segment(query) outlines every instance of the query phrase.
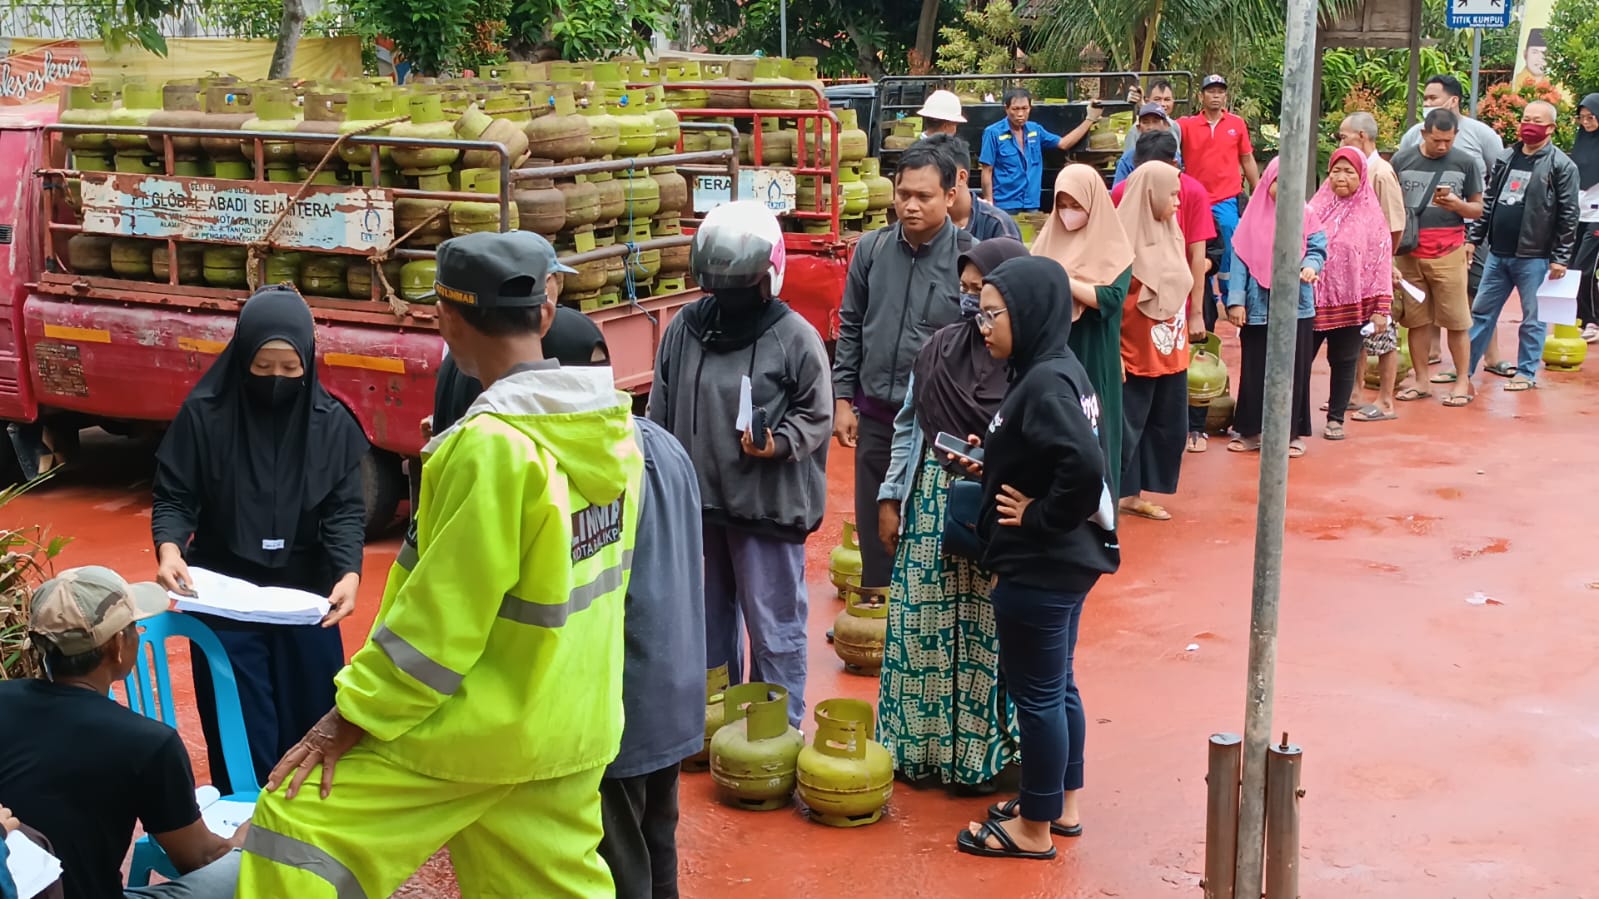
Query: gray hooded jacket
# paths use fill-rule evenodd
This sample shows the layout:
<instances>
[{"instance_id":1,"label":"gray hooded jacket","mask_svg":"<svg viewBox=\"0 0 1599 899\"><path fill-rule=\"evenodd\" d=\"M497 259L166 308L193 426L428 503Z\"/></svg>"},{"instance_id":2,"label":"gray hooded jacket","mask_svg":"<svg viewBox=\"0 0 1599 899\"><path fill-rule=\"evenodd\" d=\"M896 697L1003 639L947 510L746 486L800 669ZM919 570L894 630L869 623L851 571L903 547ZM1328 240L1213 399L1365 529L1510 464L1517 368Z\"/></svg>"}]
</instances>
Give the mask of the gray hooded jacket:
<instances>
[{"instance_id":1,"label":"gray hooded jacket","mask_svg":"<svg viewBox=\"0 0 1599 899\"><path fill-rule=\"evenodd\" d=\"M711 297L679 313L667 327L658 350L647 416L673 433L693 460L700 486L705 523L736 528L792 543L801 543L820 525L826 500L825 461L832 430L833 398L825 349L817 332L800 316L784 307L781 315L773 315L748 347L719 352L708 344L704 323ZM755 458L743 452L735 424L739 413L741 376L751 379L753 404L764 411L778 451L774 458Z\"/></svg>"}]
</instances>

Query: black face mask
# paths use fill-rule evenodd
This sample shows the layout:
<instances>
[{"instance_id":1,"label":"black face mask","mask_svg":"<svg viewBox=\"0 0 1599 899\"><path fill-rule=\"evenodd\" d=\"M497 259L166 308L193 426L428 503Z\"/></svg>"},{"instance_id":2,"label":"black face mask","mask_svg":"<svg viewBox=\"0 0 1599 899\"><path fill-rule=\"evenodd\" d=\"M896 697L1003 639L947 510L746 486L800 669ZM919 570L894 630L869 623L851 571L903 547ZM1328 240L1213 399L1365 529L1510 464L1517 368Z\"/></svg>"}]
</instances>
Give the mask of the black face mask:
<instances>
[{"instance_id":1,"label":"black face mask","mask_svg":"<svg viewBox=\"0 0 1599 899\"><path fill-rule=\"evenodd\" d=\"M248 375L245 384L246 391L252 401L259 406L271 409L277 409L291 404L304 388L306 381L305 376L291 377L252 374Z\"/></svg>"},{"instance_id":2,"label":"black face mask","mask_svg":"<svg viewBox=\"0 0 1599 899\"><path fill-rule=\"evenodd\" d=\"M766 302L766 298L759 288L748 288L746 289L727 289L715 292L715 300L718 308L724 318L743 319L757 314Z\"/></svg>"}]
</instances>

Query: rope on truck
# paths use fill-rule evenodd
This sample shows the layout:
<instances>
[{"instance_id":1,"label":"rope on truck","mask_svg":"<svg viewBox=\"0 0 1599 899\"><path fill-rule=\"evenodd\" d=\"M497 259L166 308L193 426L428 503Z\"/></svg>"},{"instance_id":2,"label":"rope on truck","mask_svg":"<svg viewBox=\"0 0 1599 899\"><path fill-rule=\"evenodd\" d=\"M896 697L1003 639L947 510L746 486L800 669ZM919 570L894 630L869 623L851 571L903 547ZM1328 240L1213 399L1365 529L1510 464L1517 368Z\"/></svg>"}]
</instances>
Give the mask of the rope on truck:
<instances>
[{"instance_id":1,"label":"rope on truck","mask_svg":"<svg viewBox=\"0 0 1599 899\"><path fill-rule=\"evenodd\" d=\"M252 292L261 286L260 265L264 252L273 248L272 239L278 229L288 217L291 211L304 197L312 186L315 179L336 155L347 138L364 134L410 120L409 115L376 122L339 135L330 145L323 157L311 171L289 203L285 204L259 239L248 244L247 249L246 272L247 280Z\"/></svg>"},{"instance_id":2,"label":"rope on truck","mask_svg":"<svg viewBox=\"0 0 1599 899\"><path fill-rule=\"evenodd\" d=\"M387 276L384 265L391 258L392 252L420 230L447 213L447 208L442 208L437 210L390 243L385 249L375 252L368 258L375 271L375 276L382 285L385 299L396 318L403 318L409 314L410 304L397 294Z\"/></svg>"}]
</instances>

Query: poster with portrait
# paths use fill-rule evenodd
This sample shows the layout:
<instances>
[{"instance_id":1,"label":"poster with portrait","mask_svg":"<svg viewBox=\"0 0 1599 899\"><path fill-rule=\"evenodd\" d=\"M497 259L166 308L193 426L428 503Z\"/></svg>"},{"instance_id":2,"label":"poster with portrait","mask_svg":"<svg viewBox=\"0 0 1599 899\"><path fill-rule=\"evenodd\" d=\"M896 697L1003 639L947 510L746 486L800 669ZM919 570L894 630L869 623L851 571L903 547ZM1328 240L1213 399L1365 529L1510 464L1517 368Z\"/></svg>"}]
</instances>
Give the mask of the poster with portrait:
<instances>
[{"instance_id":1,"label":"poster with portrait","mask_svg":"<svg viewBox=\"0 0 1599 899\"><path fill-rule=\"evenodd\" d=\"M1546 69L1546 42L1545 31L1550 18L1553 0L1524 0L1513 82L1518 85L1526 82L1548 77Z\"/></svg>"}]
</instances>

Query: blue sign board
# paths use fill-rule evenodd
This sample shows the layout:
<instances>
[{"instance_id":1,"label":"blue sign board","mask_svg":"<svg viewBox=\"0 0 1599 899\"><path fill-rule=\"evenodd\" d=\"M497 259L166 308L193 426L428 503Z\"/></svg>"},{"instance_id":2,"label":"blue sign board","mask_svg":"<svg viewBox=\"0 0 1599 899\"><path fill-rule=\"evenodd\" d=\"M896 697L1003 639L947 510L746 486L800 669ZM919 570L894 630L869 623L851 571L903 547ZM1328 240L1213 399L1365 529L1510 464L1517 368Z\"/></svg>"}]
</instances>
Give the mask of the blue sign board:
<instances>
[{"instance_id":1,"label":"blue sign board","mask_svg":"<svg viewBox=\"0 0 1599 899\"><path fill-rule=\"evenodd\" d=\"M1511 24L1512 0L1448 0L1446 15L1446 26L1454 29L1477 28L1506 28Z\"/></svg>"}]
</instances>

